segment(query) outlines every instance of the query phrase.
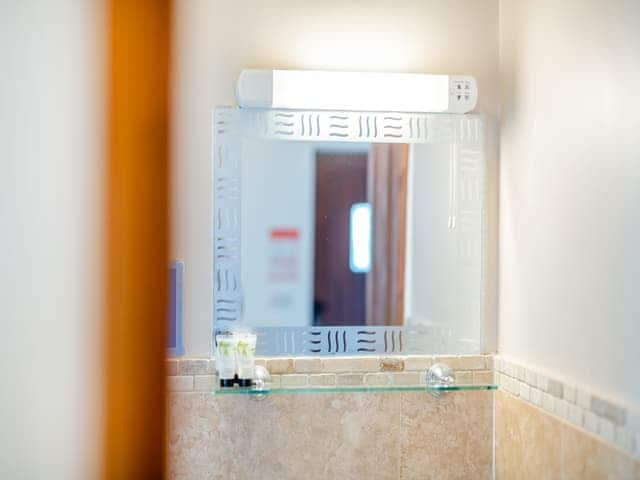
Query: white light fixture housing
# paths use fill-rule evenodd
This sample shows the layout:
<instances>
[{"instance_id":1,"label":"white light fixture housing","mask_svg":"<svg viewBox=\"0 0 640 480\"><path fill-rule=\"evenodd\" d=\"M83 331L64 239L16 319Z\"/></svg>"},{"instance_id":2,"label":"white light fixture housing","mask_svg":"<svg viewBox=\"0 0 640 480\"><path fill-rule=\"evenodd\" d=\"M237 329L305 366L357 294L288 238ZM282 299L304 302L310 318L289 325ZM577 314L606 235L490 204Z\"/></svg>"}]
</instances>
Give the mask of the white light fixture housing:
<instances>
[{"instance_id":1,"label":"white light fixture housing","mask_svg":"<svg viewBox=\"0 0 640 480\"><path fill-rule=\"evenodd\" d=\"M317 71L275 70L242 70L237 85L237 99L240 106L247 108L263 108L389 112L442 113L466 113L472 111L477 102L477 85L474 77L459 75L446 75Z\"/></svg>"}]
</instances>

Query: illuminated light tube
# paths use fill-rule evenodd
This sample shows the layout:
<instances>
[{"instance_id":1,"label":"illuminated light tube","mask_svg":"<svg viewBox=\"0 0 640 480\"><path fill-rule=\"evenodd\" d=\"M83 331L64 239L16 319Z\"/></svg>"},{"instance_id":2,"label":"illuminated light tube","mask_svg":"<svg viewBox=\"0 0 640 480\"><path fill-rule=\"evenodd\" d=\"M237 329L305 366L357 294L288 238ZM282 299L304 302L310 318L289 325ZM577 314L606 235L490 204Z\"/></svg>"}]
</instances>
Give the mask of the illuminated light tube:
<instances>
[{"instance_id":1,"label":"illuminated light tube","mask_svg":"<svg viewBox=\"0 0 640 480\"><path fill-rule=\"evenodd\" d=\"M472 111L477 102L477 84L472 76L386 73L278 70L242 70L237 85L237 99L240 107L253 108L365 111L439 113L466 113Z\"/></svg>"}]
</instances>

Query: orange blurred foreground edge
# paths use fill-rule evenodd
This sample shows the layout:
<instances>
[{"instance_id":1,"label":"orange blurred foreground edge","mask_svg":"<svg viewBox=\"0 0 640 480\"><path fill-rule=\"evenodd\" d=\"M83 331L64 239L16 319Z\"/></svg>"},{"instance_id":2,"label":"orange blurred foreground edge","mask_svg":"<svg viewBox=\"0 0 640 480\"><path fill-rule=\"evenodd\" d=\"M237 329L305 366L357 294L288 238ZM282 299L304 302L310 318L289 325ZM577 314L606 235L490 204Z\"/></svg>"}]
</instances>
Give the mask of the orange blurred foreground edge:
<instances>
[{"instance_id":1,"label":"orange blurred foreground edge","mask_svg":"<svg viewBox=\"0 0 640 480\"><path fill-rule=\"evenodd\" d=\"M108 0L108 119L106 189L106 298L104 310L104 343L105 367L103 460L102 479L162 479L165 474L165 376L164 372L168 254L168 137L170 24L171 2L167 0Z\"/></svg>"}]
</instances>

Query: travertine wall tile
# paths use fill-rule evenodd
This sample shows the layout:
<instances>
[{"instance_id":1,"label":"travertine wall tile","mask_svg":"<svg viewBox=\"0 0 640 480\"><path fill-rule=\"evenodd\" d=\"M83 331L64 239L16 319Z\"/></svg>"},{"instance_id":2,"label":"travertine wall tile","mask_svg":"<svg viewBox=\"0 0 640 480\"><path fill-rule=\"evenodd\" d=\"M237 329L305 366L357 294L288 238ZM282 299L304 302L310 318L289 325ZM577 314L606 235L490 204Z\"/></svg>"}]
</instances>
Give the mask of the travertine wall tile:
<instances>
[{"instance_id":1,"label":"travertine wall tile","mask_svg":"<svg viewBox=\"0 0 640 480\"><path fill-rule=\"evenodd\" d=\"M555 412L554 411L554 398L551 394L547 393L543 393L542 396L542 408L548 412L551 413Z\"/></svg>"},{"instance_id":2,"label":"travertine wall tile","mask_svg":"<svg viewBox=\"0 0 640 480\"><path fill-rule=\"evenodd\" d=\"M528 385L532 386L537 387L538 383L537 382L537 376L536 372L530 369L527 369L525 373L525 381Z\"/></svg>"},{"instance_id":3,"label":"travertine wall tile","mask_svg":"<svg viewBox=\"0 0 640 480\"><path fill-rule=\"evenodd\" d=\"M567 401L571 403L576 403L577 400L576 395L576 391L575 387L570 386L566 384L564 384L563 389L563 398Z\"/></svg>"},{"instance_id":4,"label":"travertine wall tile","mask_svg":"<svg viewBox=\"0 0 640 480\"><path fill-rule=\"evenodd\" d=\"M379 371L379 361L378 357L333 357L329 358L322 358L322 371L328 373L376 372Z\"/></svg>"},{"instance_id":5,"label":"travertine wall tile","mask_svg":"<svg viewBox=\"0 0 640 480\"><path fill-rule=\"evenodd\" d=\"M640 433L640 412L636 412L623 405L602 398L584 389L537 372L530 368L525 368L525 382L518 381L519 366L507 358L498 357L495 363L499 368L497 378L501 389L544 409L558 418L598 436L604 442L624 448L628 454L640 457L640 453L635 440ZM514 388L518 384L520 388Z\"/></svg>"},{"instance_id":6,"label":"travertine wall tile","mask_svg":"<svg viewBox=\"0 0 640 480\"><path fill-rule=\"evenodd\" d=\"M213 391L217 387L218 381L218 377L211 375L196 375L194 378L194 389L197 391Z\"/></svg>"},{"instance_id":7,"label":"travertine wall tile","mask_svg":"<svg viewBox=\"0 0 640 480\"><path fill-rule=\"evenodd\" d=\"M468 374L474 383L489 383L488 376L493 374L479 367L493 364L501 372L495 375L503 391L498 393L524 405L565 428L573 429L570 435L563 431L563 440L577 433L596 443L595 447L587 442L583 450L593 452L594 460L582 458L570 451L567 442L561 449L561 476L545 477L546 472L553 472L553 457L550 465L538 465L536 458L544 457L547 447L541 453L529 444L528 448L517 446L526 436L521 429L537 431L533 424L515 424L509 434L519 436L510 445L510 450L524 456L512 461L515 471L504 470L507 453L501 452L498 431L502 415L498 404L496 411L496 459L503 462L502 467L496 463L497 478L550 478L575 479L606 478L598 475L604 472L631 474L612 478L640 478L640 469L630 456L626 456L613 445L640 456L640 433L627 427L628 413L624 408L525 367L499 358L492 362L485 356L435 357L436 362L447 363L457 370L458 381L462 380ZM430 356L377 357L283 358L256 359L258 364L263 361L272 374L272 388L291 388L308 386L351 385L383 385L389 382L400 385L424 384L424 372L435 362ZM477 476L466 459L470 454L452 437L443 437L465 456L464 476L459 467L424 470L433 461L445 461L439 452L425 456L431 460L424 465L423 451L405 438L406 444L400 441L396 458L386 458L386 465L394 464L387 477L374 475L366 478L430 478L431 473L437 478L487 478L491 474ZM181 392L170 394L185 397L212 396L208 392L216 383L214 362L207 359L188 359L176 361L172 359L167 362L167 372L176 374L167 378L169 390ZM307 405L317 405L319 397L352 397L360 394L295 395L271 396L259 402L239 396L226 399L215 397L217 402L242 402L246 412L256 408L255 413L276 403L283 406L298 401L296 397L308 397ZM181 466L172 469L172 478L200 478L188 472L197 471L203 479L213 477L218 468L208 460L203 463L182 461ZM457 395L469 395L470 391L446 395L435 401L434 408L443 408L433 418L447 418L447 424L451 425L451 408L459 414L466 412L459 400L444 406L443 401ZM345 469L331 470L343 476L335 478L364 478ZM290 478L290 464L281 463L282 478ZM183 449L184 455L191 456L199 446L192 445ZM218 420L202 410L203 418L215 425ZM602 442L568 424L594 432ZM386 394L382 397L397 398L405 394ZM398 402L396 411L399 419L403 410ZM272 459L262 458L273 469ZM246 444L237 443L234 448L246 448ZM233 466L229 472L245 472ZM173 435L183 435L184 431L173 430ZM530 460L536 468L524 466ZM364 397L378 396L368 392ZM417 393L425 398L430 396L425 393ZM405 371L398 369L401 361ZM534 414L525 417L533 421ZM449 456L455 454L445 448ZM493 392L483 392L492 397ZM188 416L196 412L184 412ZM435 451L444 446L438 444ZM459 371L463 366L470 369ZM540 405L544 410L532 406Z\"/></svg>"},{"instance_id":8,"label":"travertine wall tile","mask_svg":"<svg viewBox=\"0 0 640 480\"><path fill-rule=\"evenodd\" d=\"M178 363L178 375L210 375L215 374L215 362L209 359L181 359Z\"/></svg>"},{"instance_id":9,"label":"travertine wall tile","mask_svg":"<svg viewBox=\"0 0 640 480\"><path fill-rule=\"evenodd\" d=\"M584 411L584 425L586 429L593 433L598 434L598 418L593 412L589 411Z\"/></svg>"},{"instance_id":10,"label":"travertine wall tile","mask_svg":"<svg viewBox=\"0 0 640 480\"><path fill-rule=\"evenodd\" d=\"M640 479L640 462L617 449L569 425L558 422L561 426L561 432L563 459L563 479L572 480L619 479Z\"/></svg>"},{"instance_id":11,"label":"travertine wall tile","mask_svg":"<svg viewBox=\"0 0 640 480\"><path fill-rule=\"evenodd\" d=\"M372 386L378 386L389 385L391 382L391 375L387 373L369 373L364 375L364 384Z\"/></svg>"},{"instance_id":12,"label":"travertine wall tile","mask_svg":"<svg viewBox=\"0 0 640 480\"><path fill-rule=\"evenodd\" d=\"M568 421L569 415L568 403L564 400L556 397L554 399L554 414L564 420Z\"/></svg>"},{"instance_id":13,"label":"travertine wall tile","mask_svg":"<svg viewBox=\"0 0 640 480\"><path fill-rule=\"evenodd\" d=\"M526 480L561 479L561 450L560 441L561 429L559 424L541 410L505 393L497 392L496 397L496 430L495 434L496 448L496 480Z\"/></svg>"},{"instance_id":14,"label":"travertine wall tile","mask_svg":"<svg viewBox=\"0 0 640 480\"><path fill-rule=\"evenodd\" d=\"M282 375L276 374L272 374L270 380L270 387L273 388L280 388L281 386L281 379Z\"/></svg>"},{"instance_id":15,"label":"travertine wall tile","mask_svg":"<svg viewBox=\"0 0 640 480\"><path fill-rule=\"evenodd\" d=\"M169 479L236 479L295 480L321 478L332 479L370 479L393 480L400 478L400 396L384 394L349 394L277 395L258 400L245 396L216 396L205 393L179 393L169 395L168 474Z\"/></svg>"},{"instance_id":16,"label":"travertine wall tile","mask_svg":"<svg viewBox=\"0 0 640 480\"><path fill-rule=\"evenodd\" d=\"M267 397L260 401L243 396L214 396L207 393L174 393L169 396L169 432L168 436L169 478L193 480L215 478L251 479L256 477L281 480L316 478L402 480L425 479L487 479L491 477L493 392L455 392L436 399L425 393L372 394L368 393L306 395L282 395Z\"/></svg>"},{"instance_id":17,"label":"travertine wall tile","mask_svg":"<svg viewBox=\"0 0 640 480\"><path fill-rule=\"evenodd\" d=\"M578 405L587 410L591 408L591 395L585 391L584 390L580 390L578 391L577 392L577 401Z\"/></svg>"},{"instance_id":18,"label":"travertine wall tile","mask_svg":"<svg viewBox=\"0 0 640 480\"><path fill-rule=\"evenodd\" d=\"M541 389L536 388L532 388L530 395L531 402L535 405L539 407L542 407L542 397L543 393Z\"/></svg>"},{"instance_id":19,"label":"travertine wall tile","mask_svg":"<svg viewBox=\"0 0 640 480\"><path fill-rule=\"evenodd\" d=\"M401 372L391 374L391 380L392 384L397 385L413 385L417 386L421 384L421 373L417 372Z\"/></svg>"},{"instance_id":20,"label":"travertine wall tile","mask_svg":"<svg viewBox=\"0 0 640 480\"><path fill-rule=\"evenodd\" d=\"M309 377L308 375L300 374L289 374L287 375L283 375L280 377L281 383L281 388L287 388L304 387L308 385Z\"/></svg>"},{"instance_id":21,"label":"travertine wall tile","mask_svg":"<svg viewBox=\"0 0 640 480\"><path fill-rule=\"evenodd\" d=\"M305 357L303 358L296 358L294 361L294 371L297 373L322 373L322 363L320 358L316 357Z\"/></svg>"},{"instance_id":22,"label":"travertine wall tile","mask_svg":"<svg viewBox=\"0 0 640 480\"><path fill-rule=\"evenodd\" d=\"M615 435L615 442L619 447L628 452L635 452L635 437L632 432L628 429L620 426L616 426Z\"/></svg>"},{"instance_id":23,"label":"travertine wall tile","mask_svg":"<svg viewBox=\"0 0 640 480\"><path fill-rule=\"evenodd\" d=\"M432 366L434 362L434 358L430 356L422 356L412 355L405 357L404 363L405 365L405 370L412 371L426 371Z\"/></svg>"},{"instance_id":24,"label":"travertine wall tile","mask_svg":"<svg viewBox=\"0 0 640 480\"><path fill-rule=\"evenodd\" d=\"M556 417L528 404L520 399L503 392L497 392L496 400L496 479L536 480L543 479L588 480L593 479L629 479L640 478L640 461L634 459L629 455L581 430L561 421ZM571 411L581 411L580 407L566 402L569 410L569 417L572 417ZM605 429L611 431L613 423L609 422ZM628 446L626 440L620 441Z\"/></svg>"},{"instance_id":25,"label":"travertine wall tile","mask_svg":"<svg viewBox=\"0 0 640 480\"><path fill-rule=\"evenodd\" d=\"M498 356L494 356L494 361L493 359L494 365L494 369L498 372L502 372L503 370L503 361L502 357Z\"/></svg>"},{"instance_id":26,"label":"travertine wall tile","mask_svg":"<svg viewBox=\"0 0 640 480\"><path fill-rule=\"evenodd\" d=\"M520 391L519 386L519 382L515 379L511 377L508 376L504 376L502 380L502 385L505 390L513 394L514 395L519 395Z\"/></svg>"},{"instance_id":27,"label":"travertine wall tile","mask_svg":"<svg viewBox=\"0 0 640 480\"><path fill-rule=\"evenodd\" d=\"M461 369L459 358L461 358L457 356L442 356L438 357L434 357L434 363L442 363L447 364L450 368L454 370L458 370Z\"/></svg>"},{"instance_id":28,"label":"travertine wall tile","mask_svg":"<svg viewBox=\"0 0 640 480\"><path fill-rule=\"evenodd\" d=\"M569 421L574 425L581 428L583 427L583 410L578 406L573 404L569 404Z\"/></svg>"},{"instance_id":29,"label":"travertine wall tile","mask_svg":"<svg viewBox=\"0 0 640 480\"><path fill-rule=\"evenodd\" d=\"M424 393L403 393L398 395L402 398L400 451L402 457L400 474L395 477L405 480L491 479L492 475L492 446L493 392L461 392L449 393L438 398ZM358 478L380 478L375 477L356 477Z\"/></svg>"},{"instance_id":30,"label":"travertine wall tile","mask_svg":"<svg viewBox=\"0 0 640 480\"><path fill-rule=\"evenodd\" d=\"M543 391L544 392L548 392L548 377L545 375L539 373L536 375L537 381L537 387Z\"/></svg>"},{"instance_id":31,"label":"travertine wall tile","mask_svg":"<svg viewBox=\"0 0 640 480\"><path fill-rule=\"evenodd\" d=\"M194 377L190 375L183 376L173 376L167 377L167 387L169 391L178 392L192 391L194 387Z\"/></svg>"},{"instance_id":32,"label":"travertine wall tile","mask_svg":"<svg viewBox=\"0 0 640 480\"><path fill-rule=\"evenodd\" d=\"M494 372L490 371L473 371L473 384L494 384L495 380Z\"/></svg>"},{"instance_id":33,"label":"travertine wall tile","mask_svg":"<svg viewBox=\"0 0 640 480\"><path fill-rule=\"evenodd\" d=\"M523 399L527 401L530 401L530 394L531 390L530 386L523 382L520 382L519 396Z\"/></svg>"},{"instance_id":34,"label":"travertine wall tile","mask_svg":"<svg viewBox=\"0 0 640 480\"><path fill-rule=\"evenodd\" d=\"M516 364L515 366L515 370L514 374L516 379L523 382L526 380L526 369L521 365Z\"/></svg>"},{"instance_id":35,"label":"travertine wall tile","mask_svg":"<svg viewBox=\"0 0 640 480\"><path fill-rule=\"evenodd\" d=\"M615 427L614 423L607 419L603 418L599 418L598 431L599 435L609 442L613 443L615 436Z\"/></svg>"},{"instance_id":36,"label":"travertine wall tile","mask_svg":"<svg viewBox=\"0 0 640 480\"><path fill-rule=\"evenodd\" d=\"M326 374L314 374L309 376L309 384L313 386L330 386L336 384L336 374Z\"/></svg>"},{"instance_id":37,"label":"travertine wall tile","mask_svg":"<svg viewBox=\"0 0 640 480\"><path fill-rule=\"evenodd\" d=\"M394 372L403 371L405 367L404 357L384 357L380 359L379 368L381 372Z\"/></svg>"},{"instance_id":38,"label":"travertine wall tile","mask_svg":"<svg viewBox=\"0 0 640 480\"><path fill-rule=\"evenodd\" d=\"M553 396L558 398L562 398L563 396L563 384L560 382L556 380L552 379L548 379L547 389L546 391Z\"/></svg>"},{"instance_id":39,"label":"travertine wall tile","mask_svg":"<svg viewBox=\"0 0 640 480\"><path fill-rule=\"evenodd\" d=\"M463 370L482 370L486 369L486 360L484 356L478 355L472 355L468 356L459 356L457 359L457 365L456 369Z\"/></svg>"},{"instance_id":40,"label":"travertine wall tile","mask_svg":"<svg viewBox=\"0 0 640 480\"><path fill-rule=\"evenodd\" d=\"M364 374L340 374L336 376L336 384L343 386L355 386L364 384Z\"/></svg>"},{"instance_id":41,"label":"travertine wall tile","mask_svg":"<svg viewBox=\"0 0 640 480\"><path fill-rule=\"evenodd\" d=\"M266 366L267 370L272 374L289 374L294 372L294 359L290 358L274 358L272 359L267 359Z\"/></svg>"},{"instance_id":42,"label":"travertine wall tile","mask_svg":"<svg viewBox=\"0 0 640 480\"><path fill-rule=\"evenodd\" d=\"M484 355L485 363L485 369L490 370L494 370L494 358L495 358L493 354L488 354L490 355Z\"/></svg>"},{"instance_id":43,"label":"travertine wall tile","mask_svg":"<svg viewBox=\"0 0 640 480\"><path fill-rule=\"evenodd\" d=\"M455 373L455 379L457 384L464 385L472 384L473 382L473 372L469 371L458 371L456 372Z\"/></svg>"},{"instance_id":44,"label":"travertine wall tile","mask_svg":"<svg viewBox=\"0 0 640 480\"><path fill-rule=\"evenodd\" d=\"M618 425L624 425L626 422L626 410L610 402L598 397L591 397L591 410L598 416L605 418Z\"/></svg>"}]
</instances>

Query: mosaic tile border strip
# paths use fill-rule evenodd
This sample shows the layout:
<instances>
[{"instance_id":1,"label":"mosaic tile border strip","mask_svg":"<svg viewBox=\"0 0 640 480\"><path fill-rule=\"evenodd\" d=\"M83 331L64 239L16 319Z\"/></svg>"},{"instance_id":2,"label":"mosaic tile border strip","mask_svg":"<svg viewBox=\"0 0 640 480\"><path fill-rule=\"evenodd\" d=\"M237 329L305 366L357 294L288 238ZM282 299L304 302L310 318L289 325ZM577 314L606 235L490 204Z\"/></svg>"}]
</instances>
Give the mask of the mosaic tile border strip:
<instances>
[{"instance_id":1,"label":"mosaic tile border strip","mask_svg":"<svg viewBox=\"0 0 640 480\"><path fill-rule=\"evenodd\" d=\"M496 382L501 389L565 421L596 436L604 442L614 445L636 458L640 460L640 412L634 412L623 406L569 383L564 382L503 356L495 356L494 363Z\"/></svg>"},{"instance_id":2,"label":"mosaic tile border strip","mask_svg":"<svg viewBox=\"0 0 640 480\"><path fill-rule=\"evenodd\" d=\"M387 357L383 356L337 357L256 358L256 364L264 366L269 370L275 388L300 388L337 386L425 385L425 372L435 363L446 363L454 370L457 382L461 384L482 383L493 383L493 355L434 356L410 355ZM167 359L168 389L175 392L204 391L211 391L217 384L215 361L207 358Z\"/></svg>"}]
</instances>

